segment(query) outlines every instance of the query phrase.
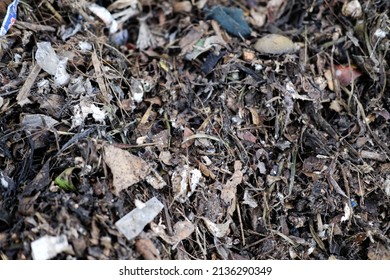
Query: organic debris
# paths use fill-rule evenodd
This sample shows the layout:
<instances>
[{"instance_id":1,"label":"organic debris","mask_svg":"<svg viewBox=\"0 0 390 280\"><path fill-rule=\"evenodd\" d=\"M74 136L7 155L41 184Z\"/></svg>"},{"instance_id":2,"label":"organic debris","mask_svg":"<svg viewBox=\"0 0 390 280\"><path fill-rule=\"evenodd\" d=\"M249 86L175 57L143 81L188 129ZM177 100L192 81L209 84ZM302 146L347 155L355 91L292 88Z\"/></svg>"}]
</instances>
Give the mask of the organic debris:
<instances>
[{"instance_id":1,"label":"organic debris","mask_svg":"<svg viewBox=\"0 0 390 280\"><path fill-rule=\"evenodd\" d=\"M8 1L0 1L0 94L0 258L5 259L79 259L98 260L121 259L181 260L198 259L305 259L389 259L390 245L390 100L389 1L326 1L246 0L228 1L210 0L188 1L127 0L87 1Z\"/></svg>"}]
</instances>

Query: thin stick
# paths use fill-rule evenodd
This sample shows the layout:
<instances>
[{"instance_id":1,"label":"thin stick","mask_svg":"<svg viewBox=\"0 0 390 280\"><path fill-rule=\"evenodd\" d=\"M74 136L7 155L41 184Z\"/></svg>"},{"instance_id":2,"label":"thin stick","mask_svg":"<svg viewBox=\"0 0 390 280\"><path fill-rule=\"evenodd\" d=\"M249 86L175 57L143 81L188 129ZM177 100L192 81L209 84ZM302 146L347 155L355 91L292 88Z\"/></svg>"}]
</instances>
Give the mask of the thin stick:
<instances>
[{"instance_id":1,"label":"thin stick","mask_svg":"<svg viewBox=\"0 0 390 280\"><path fill-rule=\"evenodd\" d=\"M240 226L241 235L242 241L243 246L247 245L246 244L244 232L242 220L241 215L240 206L238 202L236 202L236 207L239 220Z\"/></svg>"}]
</instances>

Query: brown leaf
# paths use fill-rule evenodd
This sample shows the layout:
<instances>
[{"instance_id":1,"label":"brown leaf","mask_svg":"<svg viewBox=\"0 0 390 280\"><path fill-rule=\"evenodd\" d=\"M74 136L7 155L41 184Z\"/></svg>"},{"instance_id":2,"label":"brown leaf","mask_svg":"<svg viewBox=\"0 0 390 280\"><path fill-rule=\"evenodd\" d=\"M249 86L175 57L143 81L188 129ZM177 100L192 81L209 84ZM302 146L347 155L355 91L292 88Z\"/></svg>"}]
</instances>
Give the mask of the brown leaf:
<instances>
[{"instance_id":1,"label":"brown leaf","mask_svg":"<svg viewBox=\"0 0 390 280\"><path fill-rule=\"evenodd\" d=\"M228 206L228 211L227 209L228 214L232 215L234 213L236 206L236 198L237 186L242 183L243 175L242 170L241 172L242 165L240 161L235 161L234 167L235 171L231 178L230 178L222 189L221 198Z\"/></svg>"},{"instance_id":2,"label":"brown leaf","mask_svg":"<svg viewBox=\"0 0 390 280\"><path fill-rule=\"evenodd\" d=\"M195 229L194 224L188 221L178 221L173 227L174 234L173 236L169 236L165 231L163 226L152 223L151 222L151 227L154 232L167 243L172 245L176 245L181 241L187 238L194 232Z\"/></svg>"},{"instance_id":3,"label":"brown leaf","mask_svg":"<svg viewBox=\"0 0 390 280\"><path fill-rule=\"evenodd\" d=\"M195 134L191 131L192 130L186 127L184 130L183 135L183 141L184 143L180 146L185 149L186 148L188 148L194 143L195 139L190 140L186 141L185 140L189 137Z\"/></svg>"},{"instance_id":4,"label":"brown leaf","mask_svg":"<svg viewBox=\"0 0 390 280\"><path fill-rule=\"evenodd\" d=\"M202 217L202 219L205 223L208 229L212 235L218 238L221 238L225 236L229 233L229 226L232 221L229 217L228 221L223 224L217 224L204 217Z\"/></svg>"},{"instance_id":5,"label":"brown leaf","mask_svg":"<svg viewBox=\"0 0 390 280\"><path fill-rule=\"evenodd\" d=\"M241 138L239 139L244 140L252 143L256 143L257 138L249 131L247 130L241 130L243 131L238 131L237 134L238 138Z\"/></svg>"},{"instance_id":6,"label":"brown leaf","mask_svg":"<svg viewBox=\"0 0 390 280\"><path fill-rule=\"evenodd\" d=\"M152 136L152 142L156 144L159 149L160 150L162 150L164 148L168 147L169 143L169 135L170 137L169 131L167 128L166 130L162 130L162 131Z\"/></svg>"},{"instance_id":7,"label":"brown leaf","mask_svg":"<svg viewBox=\"0 0 390 280\"><path fill-rule=\"evenodd\" d=\"M248 110L250 111L252 118L252 120L253 124L257 126L261 124L261 119L256 109L257 108L249 107Z\"/></svg>"},{"instance_id":8,"label":"brown leaf","mask_svg":"<svg viewBox=\"0 0 390 280\"><path fill-rule=\"evenodd\" d=\"M138 157L131 154L125 150L120 149L110 145L104 146L104 159L106 163L110 168L113 175L113 186L114 188L113 192L118 196L120 192L124 189L137 183L145 178L149 173L150 169L147 163L142 159Z\"/></svg>"},{"instance_id":9,"label":"brown leaf","mask_svg":"<svg viewBox=\"0 0 390 280\"><path fill-rule=\"evenodd\" d=\"M153 242L149 239L141 238L143 239L138 239L135 243L135 247L137 252L146 260L160 260L161 258L158 249L154 246Z\"/></svg>"}]
</instances>

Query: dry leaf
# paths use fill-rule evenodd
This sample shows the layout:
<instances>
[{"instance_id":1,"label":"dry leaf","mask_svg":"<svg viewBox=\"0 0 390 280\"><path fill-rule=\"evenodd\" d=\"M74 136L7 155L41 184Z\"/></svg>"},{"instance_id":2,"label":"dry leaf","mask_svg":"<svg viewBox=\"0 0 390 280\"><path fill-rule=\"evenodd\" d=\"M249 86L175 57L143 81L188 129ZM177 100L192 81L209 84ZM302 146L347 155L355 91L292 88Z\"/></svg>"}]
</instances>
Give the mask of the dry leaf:
<instances>
[{"instance_id":1,"label":"dry leaf","mask_svg":"<svg viewBox=\"0 0 390 280\"><path fill-rule=\"evenodd\" d=\"M381 244L372 244L368 249L367 257L371 260L390 260L390 249Z\"/></svg>"},{"instance_id":2,"label":"dry leaf","mask_svg":"<svg viewBox=\"0 0 390 280\"><path fill-rule=\"evenodd\" d=\"M159 156L159 160L160 160L166 165L172 165L172 161L171 163L172 158L172 154L168 151L162 151Z\"/></svg>"},{"instance_id":3,"label":"dry leaf","mask_svg":"<svg viewBox=\"0 0 390 280\"><path fill-rule=\"evenodd\" d=\"M142 159L129 153L128 151L120 149L110 145L104 146L104 159L106 163L110 168L113 175L113 185L114 189L113 192L118 196L121 191L135 184L144 179L150 173L150 169L147 163Z\"/></svg>"},{"instance_id":4,"label":"dry leaf","mask_svg":"<svg viewBox=\"0 0 390 280\"><path fill-rule=\"evenodd\" d=\"M168 129L164 130L163 130L156 134L152 136L152 141L158 148L160 150L169 146L169 141L170 133Z\"/></svg>"},{"instance_id":5,"label":"dry leaf","mask_svg":"<svg viewBox=\"0 0 390 280\"><path fill-rule=\"evenodd\" d=\"M256 143L257 139L256 136L253 135L250 131L246 130L240 130L242 131L238 131L237 134L238 138L241 138L239 139L244 140L252 143Z\"/></svg>"},{"instance_id":6,"label":"dry leaf","mask_svg":"<svg viewBox=\"0 0 390 280\"><path fill-rule=\"evenodd\" d=\"M151 172L151 174L145 177L145 179L153 188L157 189L161 189L167 185L166 183L159 173L154 169L152 169Z\"/></svg>"},{"instance_id":7,"label":"dry leaf","mask_svg":"<svg viewBox=\"0 0 390 280\"><path fill-rule=\"evenodd\" d=\"M250 111L252 119L253 124L257 126L261 124L261 120L259 115L256 109L257 108L249 107L248 110Z\"/></svg>"},{"instance_id":8,"label":"dry leaf","mask_svg":"<svg viewBox=\"0 0 390 280\"><path fill-rule=\"evenodd\" d=\"M187 165L183 165L185 166L180 166L176 167L172 175L171 182L175 199L183 203L194 193L196 187L199 183L202 177L202 175L200 171Z\"/></svg>"},{"instance_id":9,"label":"dry leaf","mask_svg":"<svg viewBox=\"0 0 390 280\"><path fill-rule=\"evenodd\" d=\"M241 203L249 205L251 208L255 208L259 205L258 204L254 198L250 195L248 190L245 190L244 193L244 201Z\"/></svg>"},{"instance_id":10,"label":"dry leaf","mask_svg":"<svg viewBox=\"0 0 390 280\"><path fill-rule=\"evenodd\" d=\"M19 104L22 108L25 104L33 103L32 102L29 98L31 89L38 75L41 70L41 67L37 64L35 64L24 83L18 94L16 98L17 100L18 106Z\"/></svg>"},{"instance_id":11,"label":"dry leaf","mask_svg":"<svg viewBox=\"0 0 390 280\"><path fill-rule=\"evenodd\" d=\"M356 67L350 66L337 65L335 71L335 76L336 78L339 82L341 86L346 86L350 85L353 81L362 75L363 74L359 71L354 68Z\"/></svg>"},{"instance_id":12,"label":"dry leaf","mask_svg":"<svg viewBox=\"0 0 390 280\"><path fill-rule=\"evenodd\" d=\"M151 223L151 229L161 238L166 242L171 245L176 245L181 241L187 238L194 232L195 229L194 224L188 221L178 221L173 227L174 234L173 236L169 236L165 231L165 226L161 225L158 225L154 223Z\"/></svg>"},{"instance_id":13,"label":"dry leaf","mask_svg":"<svg viewBox=\"0 0 390 280\"><path fill-rule=\"evenodd\" d=\"M194 135L194 133L189 128L185 127L183 133L183 141L184 143L180 146L183 148L188 148L194 143L195 139L190 140L186 141L187 138Z\"/></svg>"},{"instance_id":14,"label":"dry leaf","mask_svg":"<svg viewBox=\"0 0 390 280\"><path fill-rule=\"evenodd\" d=\"M242 170L241 172L242 165L240 161L235 161L234 167L235 171L231 178L229 179L222 189L221 198L228 206L228 210L227 211L230 216L234 213L236 206L236 199L237 185L241 184L242 183L243 175Z\"/></svg>"},{"instance_id":15,"label":"dry leaf","mask_svg":"<svg viewBox=\"0 0 390 280\"><path fill-rule=\"evenodd\" d=\"M201 172L204 176L209 177L213 179L217 178L216 177L216 175L209 169L208 168L206 165L199 161L198 160L198 165Z\"/></svg>"},{"instance_id":16,"label":"dry leaf","mask_svg":"<svg viewBox=\"0 0 390 280\"><path fill-rule=\"evenodd\" d=\"M137 252L142 255L142 257L146 260L160 260L161 258L158 250L150 239L146 239L142 238L143 239L138 239L135 243L135 247Z\"/></svg>"},{"instance_id":17,"label":"dry leaf","mask_svg":"<svg viewBox=\"0 0 390 280\"><path fill-rule=\"evenodd\" d=\"M221 238L227 235L229 231L229 226L232 221L229 217L229 220L223 224L218 224L214 223L208 219L204 217L202 217L202 220L205 222L206 226L212 235L218 238Z\"/></svg>"}]
</instances>

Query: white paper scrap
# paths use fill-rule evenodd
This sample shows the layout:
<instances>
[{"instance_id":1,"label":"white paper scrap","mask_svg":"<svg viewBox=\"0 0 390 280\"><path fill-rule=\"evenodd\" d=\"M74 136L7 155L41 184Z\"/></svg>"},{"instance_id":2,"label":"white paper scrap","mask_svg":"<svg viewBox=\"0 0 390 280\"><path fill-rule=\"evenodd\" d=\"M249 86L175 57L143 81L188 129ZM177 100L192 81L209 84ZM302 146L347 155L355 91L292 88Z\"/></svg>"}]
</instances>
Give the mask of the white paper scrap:
<instances>
[{"instance_id":1,"label":"white paper scrap","mask_svg":"<svg viewBox=\"0 0 390 280\"><path fill-rule=\"evenodd\" d=\"M50 259L54 257L58 254L69 249L69 246L67 238L65 235L55 236L50 236L46 235L36 240L31 243L32 254L33 260L46 260Z\"/></svg>"}]
</instances>

